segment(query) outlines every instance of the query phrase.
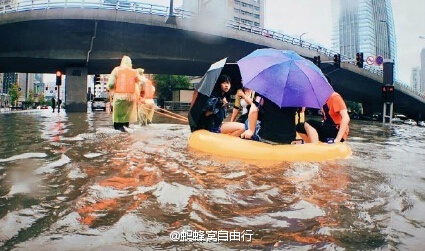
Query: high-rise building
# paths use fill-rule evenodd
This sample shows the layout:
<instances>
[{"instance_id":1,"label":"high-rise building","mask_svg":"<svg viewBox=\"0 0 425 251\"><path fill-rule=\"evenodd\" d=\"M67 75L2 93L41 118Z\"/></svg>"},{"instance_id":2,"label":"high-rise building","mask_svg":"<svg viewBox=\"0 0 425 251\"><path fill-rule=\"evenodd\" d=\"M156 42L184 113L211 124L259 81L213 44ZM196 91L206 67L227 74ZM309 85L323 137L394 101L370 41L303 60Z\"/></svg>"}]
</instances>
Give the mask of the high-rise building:
<instances>
[{"instance_id":1,"label":"high-rise building","mask_svg":"<svg viewBox=\"0 0 425 251\"><path fill-rule=\"evenodd\" d=\"M3 81L2 89L2 93L7 93L9 92L9 88L11 88L13 84L17 83L18 78L18 74L16 73L3 73L2 83Z\"/></svg>"},{"instance_id":2,"label":"high-rise building","mask_svg":"<svg viewBox=\"0 0 425 251\"><path fill-rule=\"evenodd\" d=\"M4 97L8 95L10 88L15 84L17 84L20 91L20 94L17 102L21 102L30 100L31 98L30 96L32 91L33 98L35 98L43 91L44 85L42 82L42 74L26 73L0 73L0 94L2 95L2 99L4 102Z\"/></svg>"},{"instance_id":3,"label":"high-rise building","mask_svg":"<svg viewBox=\"0 0 425 251\"><path fill-rule=\"evenodd\" d=\"M33 79L33 81L29 83L32 85L32 89L34 92L34 97L38 97L38 94L42 93L44 88L43 78L43 74L34 74Z\"/></svg>"},{"instance_id":4,"label":"high-rise building","mask_svg":"<svg viewBox=\"0 0 425 251\"><path fill-rule=\"evenodd\" d=\"M421 74L420 81L419 92L424 93L425 93L425 48L423 48L420 55L421 63Z\"/></svg>"},{"instance_id":5,"label":"high-rise building","mask_svg":"<svg viewBox=\"0 0 425 251\"><path fill-rule=\"evenodd\" d=\"M3 93L3 73L0 73L0 93Z\"/></svg>"},{"instance_id":6,"label":"high-rise building","mask_svg":"<svg viewBox=\"0 0 425 251\"><path fill-rule=\"evenodd\" d=\"M365 60L369 55L375 57L379 55L386 59L391 59L396 61L396 41L393 14L390 0L360 0L356 1L348 0L332 0L332 12L333 26L332 49L355 60L356 53L363 52ZM396 77L396 67L394 73Z\"/></svg>"},{"instance_id":7,"label":"high-rise building","mask_svg":"<svg viewBox=\"0 0 425 251\"><path fill-rule=\"evenodd\" d=\"M231 20L254 26L263 27L264 25L264 4L265 0L213 0L215 1L207 0L184 0L183 3L182 8L186 10L192 11L201 15L206 15L210 17L214 17L216 19Z\"/></svg>"},{"instance_id":8,"label":"high-rise building","mask_svg":"<svg viewBox=\"0 0 425 251\"><path fill-rule=\"evenodd\" d=\"M421 76L421 68L419 67L415 67L412 69L410 83L411 83L411 87L412 87L414 91L416 91L420 92Z\"/></svg>"},{"instance_id":9,"label":"high-rise building","mask_svg":"<svg viewBox=\"0 0 425 251\"><path fill-rule=\"evenodd\" d=\"M109 93L107 91L107 85L109 77L109 74L100 74L100 79L99 84L95 85L94 80L94 75L88 76L88 82L87 89L87 93L93 95L92 97L109 97Z\"/></svg>"}]
</instances>

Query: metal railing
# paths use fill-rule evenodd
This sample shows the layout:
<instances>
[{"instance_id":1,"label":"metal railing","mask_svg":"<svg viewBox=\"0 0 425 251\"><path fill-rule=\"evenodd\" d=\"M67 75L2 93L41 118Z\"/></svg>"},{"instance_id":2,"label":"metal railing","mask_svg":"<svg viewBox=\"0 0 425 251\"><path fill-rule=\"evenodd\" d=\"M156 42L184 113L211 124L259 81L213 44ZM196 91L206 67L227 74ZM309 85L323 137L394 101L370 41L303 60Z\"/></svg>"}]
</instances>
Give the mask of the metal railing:
<instances>
[{"instance_id":1,"label":"metal railing","mask_svg":"<svg viewBox=\"0 0 425 251\"><path fill-rule=\"evenodd\" d=\"M70 8L104 9L125 11L163 16L168 16L170 12L170 8L166 6L144 3L141 1L119 1L97 0L12 0L9 1L5 0L0 6L0 14L28 11L35 10ZM195 13L191 11L184 10L180 8L173 8L173 15L180 18L194 17Z\"/></svg>"},{"instance_id":2,"label":"metal railing","mask_svg":"<svg viewBox=\"0 0 425 251\"><path fill-rule=\"evenodd\" d=\"M313 44L309 42L278 32L261 27L252 25L237 21L231 20L227 20L227 27L233 28L238 30L245 31L259 35L288 43L312 50L313 50L331 57L339 52L333 51L321 46ZM344 59L349 59L346 56ZM343 57L341 55L341 60Z\"/></svg>"}]
</instances>

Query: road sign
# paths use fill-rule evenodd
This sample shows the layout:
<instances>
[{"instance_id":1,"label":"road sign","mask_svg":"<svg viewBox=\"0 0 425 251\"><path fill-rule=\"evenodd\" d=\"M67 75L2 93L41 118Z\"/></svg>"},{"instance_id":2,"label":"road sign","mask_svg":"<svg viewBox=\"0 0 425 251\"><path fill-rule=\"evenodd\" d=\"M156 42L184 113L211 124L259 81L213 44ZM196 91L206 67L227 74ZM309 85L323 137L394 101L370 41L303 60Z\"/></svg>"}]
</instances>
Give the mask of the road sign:
<instances>
[{"instance_id":1,"label":"road sign","mask_svg":"<svg viewBox=\"0 0 425 251\"><path fill-rule=\"evenodd\" d=\"M366 63L369 65L373 65L375 62L375 58L372 56L368 56L366 60Z\"/></svg>"},{"instance_id":2,"label":"road sign","mask_svg":"<svg viewBox=\"0 0 425 251\"><path fill-rule=\"evenodd\" d=\"M379 66L381 66L384 62L384 58L380 55L378 55L375 59L375 64Z\"/></svg>"}]
</instances>

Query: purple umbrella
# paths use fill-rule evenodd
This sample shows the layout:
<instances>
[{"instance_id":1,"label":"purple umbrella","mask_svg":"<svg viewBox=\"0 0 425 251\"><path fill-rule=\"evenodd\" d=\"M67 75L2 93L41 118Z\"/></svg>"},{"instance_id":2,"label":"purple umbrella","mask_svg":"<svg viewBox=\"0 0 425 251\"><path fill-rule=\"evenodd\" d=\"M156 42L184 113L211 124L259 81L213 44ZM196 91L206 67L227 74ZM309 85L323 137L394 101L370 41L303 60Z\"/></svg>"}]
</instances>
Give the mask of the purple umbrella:
<instances>
[{"instance_id":1,"label":"purple umbrella","mask_svg":"<svg viewBox=\"0 0 425 251\"><path fill-rule=\"evenodd\" d=\"M269 48L265 49L258 49L236 62L239 66L244 86L259 93L281 107L300 107L321 108L329 97L334 91L319 68L310 61L302 57L293 51L287 50L279 50Z\"/></svg>"}]
</instances>

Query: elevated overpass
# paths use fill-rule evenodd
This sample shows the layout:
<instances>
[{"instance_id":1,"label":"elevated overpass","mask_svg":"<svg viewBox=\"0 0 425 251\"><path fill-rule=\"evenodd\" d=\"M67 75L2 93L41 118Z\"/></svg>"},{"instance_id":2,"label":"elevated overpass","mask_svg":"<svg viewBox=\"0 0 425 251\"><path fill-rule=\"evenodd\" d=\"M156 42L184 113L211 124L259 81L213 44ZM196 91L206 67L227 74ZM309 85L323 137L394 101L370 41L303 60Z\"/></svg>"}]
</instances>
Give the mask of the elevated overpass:
<instances>
[{"instance_id":1,"label":"elevated overpass","mask_svg":"<svg viewBox=\"0 0 425 251\"><path fill-rule=\"evenodd\" d=\"M132 58L134 67L143 67L146 72L157 74L203 75L211 63L226 57L234 62L256 49L267 47L292 50L309 59L320 54L322 61L332 62L335 53L325 48L279 33L258 27L254 27L226 20L206 20L192 13L179 9L173 9L174 17L168 17L169 7L139 3L109 4L96 0L59 0L55 1L43 0L15 0L14 5L0 6L0 72L17 72L54 73L57 69L67 74L67 111L85 109L85 88L87 74L108 73L118 64L123 55L128 55ZM330 63L324 63L321 69L331 77L334 89L342 94L345 99L363 103L367 112L382 111L380 87L383 82L382 74L359 68L352 63L342 63L341 68L337 69ZM414 117L425 111L425 98L411 91L402 84L396 82L395 111Z\"/></svg>"}]
</instances>

